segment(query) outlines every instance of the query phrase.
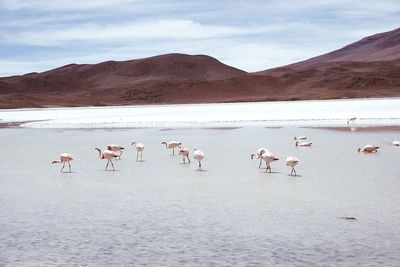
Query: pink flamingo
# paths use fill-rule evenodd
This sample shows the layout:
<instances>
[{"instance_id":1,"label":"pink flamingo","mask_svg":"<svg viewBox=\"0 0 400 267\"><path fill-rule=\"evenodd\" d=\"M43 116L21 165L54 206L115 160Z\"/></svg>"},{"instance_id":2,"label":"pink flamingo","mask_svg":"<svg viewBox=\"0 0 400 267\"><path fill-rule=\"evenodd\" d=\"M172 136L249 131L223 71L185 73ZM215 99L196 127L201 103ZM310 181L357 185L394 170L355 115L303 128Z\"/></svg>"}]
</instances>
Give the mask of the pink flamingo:
<instances>
[{"instance_id":1,"label":"pink flamingo","mask_svg":"<svg viewBox=\"0 0 400 267\"><path fill-rule=\"evenodd\" d=\"M199 169L201 169L202 165L201 166L201 161L204 159L205 155L202 151L197 149L198 148L194 148L193 157L198 161L199 165Z\"/></svg>"},{"instance_id":2,"label":"pink flamingo","mask_svg":"<svg viewBox=\"0 0 400 267\"><path fill-rule=\"evenodd\" d=\"M296 177L297 175L294 167L299 164L299 159L293 156L289 156L287 157L286 157L285 161L287 166L291 167L292 168L291 171L290 175L293 175L293 172Z\"/></svg>"},{"instance_id":3,"label":"pink flamingo","mask_svg":"<svg viewBox=\"0 0 400 267\"><path fill-rule=\"evenodd\" d=\"M99 153L99 158L102 159L107 159L107 164L105 169L106 171L110 162L114 171L115 171L114 165L113 164L112 159L117 158L118 156L116 153L116 152L109 150L104 150L102 153L100 148L95 148Z\"/></svg>"},{"instance_id":4,"label":"pink flamingo","mask_svg":"<svg viewBox=\"0 0 400 267\"><path fill-rule=\"evenodd\" d=\"M366 145L362 148L358 148L357 152L358 150L358 152L369 153L376 153L379 148L378 146L368 145Z\"/></svg>"},{"instance_id":5,"label":"pink flamingo","mask_svg":"<svg viewBox=\"0 0 400 267\"><path fill-rule=\"evenodd\" d=\"M58 160L52 161L52 164L57 163L63 163L63 165L60 171L61 172L62 172L65 166L65 163L68 163L69 167L69 172L71 172L71 166L70 161L72 161L74 159L72 155L67 153L64 153L60 154L60 159Z\"/></svg>"},{"instance_id":6,"label":"pink flamingo","mask_svg":"<svg viewBox=\"0 0 400 267\"><path fill-rule=\"evenodd\" d=\"M139 152L140 154L140 159L142 162L142 156L144 148L144 144L143 143L139 143L135 141L133 142L132 143L133 146L134 144L137 151L136 160L137 162L138 160Z\"/></svg>"},{"instance_id":7,"label":"pink flamingo","mask_svg":"<svg viewBox=\"0 0 400 267\"><path fill-rule=\"evenodd\" d=\"M118 156L119 159L121 159L122 152L124 151L121 151L125 149L125 148L119 145L111 144L113 145L109 145L108 144L107 149L114 152L120 151L120 154Z\"/></svg>"},{"instance_id":8,"label":"pink flamingo","mask_svg":"<svg viewBox=\"0 0 400 267\"><path fill-rule=\"evenodd\" d=\"M262 159L266 162L266 167L267 165L266 171L267 173L269 169L270 174L272 170L270 164L271 163L274 161L276 161L280 159L278 158L270 152L268 151L265 152L265 153L261 155Z\"/></svg>"},{"instance_id":9,"label":"pink flamingo","mask_svg":"<svg viewBox=\"0 0 400 267\"><path fill-rule=\"evenodd\" d=\"M295 143L296 147L309 147L313 144L310 142L302 142L296 141Z\"/></svg>"},{"instance_id":10,"label":"pink flamingo","mask_svg":"<svg viewBox=\"0 0 400 267\"><path fill-rule=\"evenodd\" d=\"M181 144L183 143L175 141L170 141L168 142L164 141L162 142L161 143L161 144L165 144L167 149L170 148L174 149L173 150L173 156L174 154L175 148L177 147L181 148Z\"/></svg>"},{"instance_id":11,"label":"pink flamingo","mask_svg":"<svg viewBox=\"0 0 400 267\"><path fill-rule=\"evenodd\" d=\"M255 158L260 160L259 164L259 168L260 168L262 163L262 159L261 157L266 151L270 151L268 149L264 148L260 148L258 149L256 154L252 153L254 154L251 154L251 159L254 159L255 156Z\"/></svg>"},{"instance_id":12,"label":"pink flamingo","mask_svg":"<svg viewBox=\"0 0 400 267\"><path fill-rule=\"evenodd\" d=\"M187 159L190 164L191 162L189 156L189 149L185 148L179 150L179 154L182 158L184 165L185 163L185 159Z\"/></svg>"}]
</instances>

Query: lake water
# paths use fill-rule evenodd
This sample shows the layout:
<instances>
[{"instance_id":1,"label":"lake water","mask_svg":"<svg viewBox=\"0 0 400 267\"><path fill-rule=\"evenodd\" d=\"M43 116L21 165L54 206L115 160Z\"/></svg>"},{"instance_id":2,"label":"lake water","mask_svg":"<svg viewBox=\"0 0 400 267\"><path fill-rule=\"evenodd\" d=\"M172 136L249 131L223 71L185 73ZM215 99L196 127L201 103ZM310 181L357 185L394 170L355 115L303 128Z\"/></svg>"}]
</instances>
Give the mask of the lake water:
<instances>
[{"instance_id":1,"label":"lake water","mask_svg":"<svg viewBox=\"0 0 400 267\"><path fill-rule=\"evenodd\" d=\"M400 167L400 150L389 143L400 138L400 131L395 129L382 131L340 131L294 127L272 128L246 126L241 128L179 128L175 129L153 128L104 130L22 129L0 129L0 142L3 154L0 166L0 266L107 266L112 265L129 266L265 266L269 265L324 266L345 266L368 265L400 266ZM165 140L178 140L191 150L196 146L206 154L201 172L195 163L183 165L180 158L172 155L160 142ZM103 147L112 143L124 145L127 149L115 163L116 171L104 171L105 161L99 159L95 147ZM282 159L272 164L272 175L258 168L258 161L249 158L260 147L266 147ZM73 173L60 173L61 164L50 164L62 152L69 152L77 158L72 163ZM295 154L300 160L296 177L289 176L290 170L284 163L284 157ZM145 143L144 162L135 162L136 153L130 143L135 140ZM306 135L313 144L312 148L295 148L293 140L294 135ZM366 155L357 153L357 148L369 143L381 146L379 153ZM344 220L342 216L355 217L356 221Z\"/></svg>"}]
</instances>

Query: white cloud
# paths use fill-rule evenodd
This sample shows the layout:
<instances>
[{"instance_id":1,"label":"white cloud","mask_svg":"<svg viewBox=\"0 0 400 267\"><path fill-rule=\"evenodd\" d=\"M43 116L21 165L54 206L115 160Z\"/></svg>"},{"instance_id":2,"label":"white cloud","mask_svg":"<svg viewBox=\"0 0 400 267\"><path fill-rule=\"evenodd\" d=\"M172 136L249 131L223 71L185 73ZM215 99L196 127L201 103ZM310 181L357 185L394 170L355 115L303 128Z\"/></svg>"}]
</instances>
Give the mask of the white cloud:
<instances>
[{"instance_id":1,"label":"white cloud","mask_svg":"<svg viewBox=\"0 0 400 267\"><path fill-rule=\"evenodd\" d=\"M129 42L133 42L139 39L172 39L179 40L190 39L221 38L229 36L260 33L274 30L274 28L258 27L254 28L244 27L235 27L219 25L202 24L189 20L160 20L151 22L136 22L125 24L104 26L93 24L87 24L61 29L60 28L35 31L28 31L6 34L4 40L10 43L18 43L43 46L52 46L61 45L68 42L84 41L93 42L119 42L124 41Z\"/></svg>"},{"instance_id":2,"label":"white cloud","mask_svg":"<svg viewBox=\"0 0 400 267\"><path fill-rule=\"evenodd\" d=\"M114 6L123 6L127 4L137 2L134 0L88 0L82 1L60 0L1 0L0 7L10 10L28 9L35 10L42 10L46 11L53 10L62 10L60 11L71 10L93 9L100 8L106 8Z\"/></svg>"}]
</instances>

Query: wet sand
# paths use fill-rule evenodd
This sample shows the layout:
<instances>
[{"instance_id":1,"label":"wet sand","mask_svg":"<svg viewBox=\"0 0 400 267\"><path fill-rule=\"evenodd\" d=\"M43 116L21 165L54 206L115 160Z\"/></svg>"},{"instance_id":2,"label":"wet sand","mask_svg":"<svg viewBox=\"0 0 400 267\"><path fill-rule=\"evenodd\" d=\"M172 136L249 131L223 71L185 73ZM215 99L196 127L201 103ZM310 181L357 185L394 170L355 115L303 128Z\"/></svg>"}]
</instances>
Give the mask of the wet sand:
<instances>
[{"instance_id":1,"label":"wet sand","mask_svg":"<svg viewBox=\"0 0 400 267\"><path fill-rule=\"evenodd\" d=\"M329 131L312 128L286 127L273 129L261 127L244 127L225 131L198 128L182 129L178 128L162 131L158 128L102 130L26 129L0 129L2 150L8 152L0 163L0 263L12 266L57 265L79 265L100 266L113 265L194 266L226 265L245 266L287 265L306 266L339 266L372 265L397 266L400 255L400 170L397 165L400 159L400 150L389 143L399 138L398 131ZM164 140L178 140L191 149L196 146L206 153L202 171L198 171L196 162L183 165L180 159L159 143ZM105 161L99 159L94 147L103 147L110 143L125 145L127 149L115 163L116 171L104 171ZM249 158L261 146L268 148L281 159L272 164L272 174L265 173L265 169L258 169L258 161ZM50 164L62 152L69 152L77 158L72 163L73 173L60 173L60 165ZM290 169L283 163L286 155L294 155L299 158L298 177L289 176ZM314 145L310 148L295 148L292 137L297 135L307 135ZM367 155L356 153L357 148L368 143L379 145L381 149L378 153ZM143 162L135 162L136 153L130 144L133 140L144 142ZM342 217L353 217L358 220L347 220Z\"/></svg>"}]
</instances>

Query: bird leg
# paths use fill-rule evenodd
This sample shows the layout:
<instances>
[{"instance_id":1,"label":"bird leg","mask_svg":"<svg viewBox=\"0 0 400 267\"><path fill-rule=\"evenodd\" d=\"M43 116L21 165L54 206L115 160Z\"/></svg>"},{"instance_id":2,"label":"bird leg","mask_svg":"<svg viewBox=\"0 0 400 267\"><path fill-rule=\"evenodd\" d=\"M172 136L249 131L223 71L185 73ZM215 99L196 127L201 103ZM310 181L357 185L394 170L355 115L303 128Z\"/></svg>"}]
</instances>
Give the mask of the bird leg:
<instances>
[{"instance_id":1,"label":"bird leg","mask_svg":"<svg viewBox=\"0 0 400 267\"><path fill-rule=\"evenodd\" d=\"M173 149L173 156L174 154L174 147Z\"/></svg>"},{"instance_id":2,"label":"bird leg","mask_svg":"<svg viewBox=\"0 0 400 267\"><path fill-rule=\"evenodd\" d=\"M121 150L120 149L120 154L118 158L121 159L121 156L123 151Z\"/></svg>"},{"instance_id":3,"label":"bird leg","mask_svg":"<svg viewBox=\"0 0 400 267\"><path fill-rule=\"evenodd\" d=\"M68 162L69 166L69 171L71 174L71 166L70 162Z\"/></svg>"},{"instance_id":4,"label":"bird leg","mask_svg":"<svg viewBox=\"0 0 400 267\"><path fill-rule=\"evenodd\" d=\"M199 162L199 168L201 168L201 161L197 161Z\"/></svg>"},{"instance_id":5,"label":"bird leg","mask_svg":"<svg viewBox=\"0 0 400 267\"><path fill-rule=\"evenodd\" d=\"M63 162L63 166L60 171L61 172L62 172L65 166L65 162Z\"/></svg>"},{"instance_id":6,"label":"bird leg","mask_svg":"<svg viewBox=\"0 0 400 267\"><path fill-rule=\"evenodd\" d=\"M188 162L191 163L190 158L189 160L189 156L187 156Z\"/></svg>"},{"instance_id":7,"label":"bird leg","mask_svg":"<svg viewBox=\"0 0 400 267\"><path fill-rule=\"evenodd\" d=\"M296 176L297 176L296 172L294 167L293 166L293 171L295 175Z\"/></svg>"},{"instance_id":8,"label":"bird leg","mask_svg":"<svg viewBox=\"0 0 400 267\"><path fill-rule=\"evenodd\" d=\"M183 158L183 162L185 165L185 158Z\"/></svg>"},{"instance_id":9,"label":"bird leg","mask_svg":"<svg viewBox=\"0 0 400 267\"><path fill-rule=\"evenodd\" d=\"M259 169L261 167L262 163L262 158L260 158Z\"/></svg>"},{"instance_id":10,"label":"bird leg","mask_svg":"<svg viewBox=\"0 0 400 267\"><path fill-rule=\"evenodd\" d=\"M107 162L105 170L107 171L107 170L110 160L107 160Z\"/></svg>"},{"instance_id":11,"label":"bird leg","mask_svg":"<svg viewBox=\"0 0 400 267\"><path fill-rule=\"evenodd\" d=\"M142 159L143 151L140 151L140 159L142 162Z\"/></svg>"},{"instance_id":12,"label":"bird leg","mask_svg":"<svg viewBox=\"0 0 400 267\"><path fill-rule=\"evenodd\" d=\"M138 157L139 151L137 151L136 160L137 161L138 161Z\"/></svg>"},{"instance_id":13,"label":"bird leg","mask_svg":"<svg viewBox=\"0 0 400 267\"><path fill-rule=\"evenodd\" d=\"M110 160L113 170L114 172L115 170L112 160Z\"/></svg>"}]
</instances>

